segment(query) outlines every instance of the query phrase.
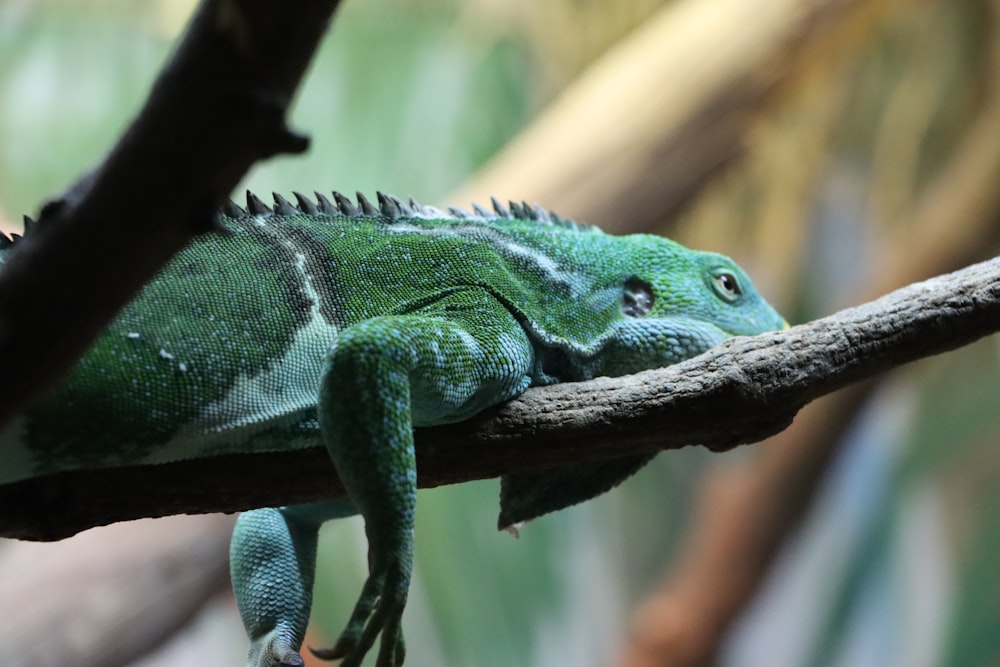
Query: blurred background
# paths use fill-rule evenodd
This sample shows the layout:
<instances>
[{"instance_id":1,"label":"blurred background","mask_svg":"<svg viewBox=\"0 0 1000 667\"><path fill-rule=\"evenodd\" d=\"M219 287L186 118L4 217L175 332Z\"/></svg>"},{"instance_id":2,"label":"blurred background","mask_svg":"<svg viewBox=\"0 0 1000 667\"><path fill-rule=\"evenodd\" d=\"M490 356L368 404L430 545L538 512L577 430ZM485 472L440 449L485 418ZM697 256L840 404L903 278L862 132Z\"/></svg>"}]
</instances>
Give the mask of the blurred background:
<instances>
[{"instance_id":1,"label":"blurred background","mask_svg":"<svg viewBox=\"0 0 1000 667\"><path fill-rule=\"evenodd\" d=\"M820 317L907 284L997 254L1000 231L1000 0L707 0L594 2L590 0L346 0L299 96L292 125L314 137L306 157L275 159L251 172L245 186L259 192L384 190L428 202L467 205L470 198L525 199L616 232L651 231L735 257L793 324ZM422 491L418 508L416 577L405 619L409 664L453 666L672 665L994 665L1000 661L1000 352L994 337L816 402L787 431L769 441L716 456L696 447L663 453L634 479L596 501L532 522L517 540L494 530L499 486L495 480ZM52 546L0 541L0 658L4 665L242 665L246 646L223 568L230 517L184 517L101 528ZM6 0L0 4L0 228L17 232L21 219L96 163L133 116L194 7L192 1ZM365 550L360 520L348 520L324 529L309 645L321 645L337 637L364 579Z\"/></svg>"}]
</instances>

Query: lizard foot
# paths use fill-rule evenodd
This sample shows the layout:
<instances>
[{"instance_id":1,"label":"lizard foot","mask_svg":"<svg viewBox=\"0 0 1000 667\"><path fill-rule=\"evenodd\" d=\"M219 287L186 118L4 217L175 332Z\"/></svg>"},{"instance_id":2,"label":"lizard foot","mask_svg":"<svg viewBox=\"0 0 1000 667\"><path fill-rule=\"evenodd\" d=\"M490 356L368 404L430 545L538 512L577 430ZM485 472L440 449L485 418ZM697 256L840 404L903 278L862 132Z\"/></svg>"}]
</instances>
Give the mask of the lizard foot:
<instances>
[{"instance_id":1,"label":"lizard foot","mask_svg":"<svg viewBox=\"0 0 1000 667\"><path fill-rule=\"evenodd\" d=\"M396 571L392 577L387 573L372 573L367 580L350 619L338 640L329 648L308 648L313 655L324 660L341 660L339 667L358 667L375 642L376 637L381 634L380 645L375 667L401 667L405 657L405 644L402 633L401 620L406 601L407 585L404 581L409 578L400 576L401 572Z\"/></svg>"},{"instance_id":2,"label":"lizard foot","mask_svg":"<svg viewBox=\"0 0 1000 667\"><path fill-rule=\"evenodd\" d=\"M278 637L269 637L252 644L248 660L248 667L304 667L305 661L297 651L286 641Z\"/></svg>"}]
</instances>

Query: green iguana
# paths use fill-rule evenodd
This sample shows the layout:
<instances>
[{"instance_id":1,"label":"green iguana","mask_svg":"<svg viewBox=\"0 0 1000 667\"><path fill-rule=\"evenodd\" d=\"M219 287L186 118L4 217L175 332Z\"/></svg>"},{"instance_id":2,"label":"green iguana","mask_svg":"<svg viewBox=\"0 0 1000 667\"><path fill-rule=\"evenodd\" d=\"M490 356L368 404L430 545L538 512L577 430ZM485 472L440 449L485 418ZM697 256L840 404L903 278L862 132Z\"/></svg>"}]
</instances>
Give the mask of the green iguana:
<instances>
[{"instance_id":1,"label":"green iguana","mask_svg":"<svg viewBox=\"0 0 1000 667\"><path fill-rule=\"evenodd\" d=\"M230 202L220 215L221 232L195 238L119 315L51 395L0 433L0 484L66 470L146 464L223 454L325 446L350 498L246 512L237 521L231 548L231 579L250 642L248 666L301 665L300 649L310 611L318 529L324 521L361 513L369 543L370 573L347 625L334 647L312 652L357 667L380 635L377 666L399 666L405 655L400 623L411 574L417 483L412 428L461 421L532 386L625 374L687 360L732 335L751 335L788 326L731 260L649 235L613 236L526 204L441 210L379 194L377 207L364 198L296 196L297 205L275 194L273 208L248 192L246 209ZM575 464L557 472L509 476L502 483L501 525L506 527L596 496L638 470L650 457L634 456L599 464ZM0 261L16 245L0 234Z\"/></svg>"}]
</instances>

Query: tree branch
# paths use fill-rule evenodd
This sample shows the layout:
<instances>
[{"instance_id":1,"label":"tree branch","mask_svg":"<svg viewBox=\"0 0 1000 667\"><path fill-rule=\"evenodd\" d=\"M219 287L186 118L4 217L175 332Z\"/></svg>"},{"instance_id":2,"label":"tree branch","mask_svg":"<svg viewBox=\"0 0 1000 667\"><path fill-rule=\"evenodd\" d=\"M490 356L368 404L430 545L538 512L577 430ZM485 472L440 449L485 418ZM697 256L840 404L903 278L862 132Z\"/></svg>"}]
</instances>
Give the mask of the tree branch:
<instances>
[{"instance_id":1,"label":"tree branch","mask_svg":"<svg viewBox=\"0 0 1000 667\"><path fill-rule=\"evenodd\" d=\"M300 153L308 147L308 139L287 129L284 119L294 93L339 1L297 1L276 3L253 0L203 0L175 54L158 77L140 114L102 163L42 209L38 224L6 259L0 277L0 356L3 360L3 380L0 384L0 426L32 403L75 362L115 313L192 235L212 228L215 211L254 162L281 153Z\"/></svg>"},{"instance_id":2,"label":"tree branch","mask_svg":"<svg viewBox=\"0 0 1000 667\"><path fill-rule=\"evenodd\" d=\"M698 444L720 451L762 439L787 427L799 408L815 398L913 360L954 349L1000 329L1000 257L951 274L909 286L877 300L786 331L727 341L705 354L672 367L627 376L536 388L465 423L416 431L420 487L427 487L555 467L567 461L582 462ZM91 526L145 516L223 511L310 501L344 494L324 450L316 449L253 455L233 455L153 466L62 473L0 487L0 535L30 539L57 539Z\"/></svg>"}]
</instances>

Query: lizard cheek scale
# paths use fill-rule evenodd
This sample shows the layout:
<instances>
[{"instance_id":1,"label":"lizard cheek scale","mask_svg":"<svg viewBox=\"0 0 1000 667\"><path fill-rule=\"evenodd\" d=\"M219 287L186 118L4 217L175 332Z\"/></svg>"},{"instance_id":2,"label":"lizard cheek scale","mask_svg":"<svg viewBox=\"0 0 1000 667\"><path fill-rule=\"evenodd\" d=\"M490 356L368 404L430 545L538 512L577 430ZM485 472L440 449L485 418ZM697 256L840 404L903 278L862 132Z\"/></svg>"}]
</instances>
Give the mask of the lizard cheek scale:
<instances>
[{"instance_id":1,"label":"lizard cheek scale","mask_svg":"<svg viewBox=\"0 0 1000 667\"><path fill-rule=\"evenodd\" d=\"M276 194L271 206L248 192L245 208L230 201L218 218L225 233L202 235L179 253L126 307L51 395L0 433L7 466L0 470L0 485L70 470L158 464L182 460L307 448L325 448L348 497L242 513L236 524L230 549L232 586L250 643L247 667L300 667L317 560L317 532L325 521L361 514L369 546L369 572L345 628L332 647L310 648L316 656L356 667L375 649L377 667L399 667L406 656L401 625L413 563L414 515L418 485L412 428L461 421L539 384L624 374L680 362L733 335L751 335L787 326L733 261L650 235L614 236L522 202L444 211L379 193L377 203L336 193L311 198L295 193L296 204ZM641 468L652 457L645 454L502 478L498 527L509 527L604 493ZM18 245L0 234L0 264Z\"/></svg>"}]
</instances>

